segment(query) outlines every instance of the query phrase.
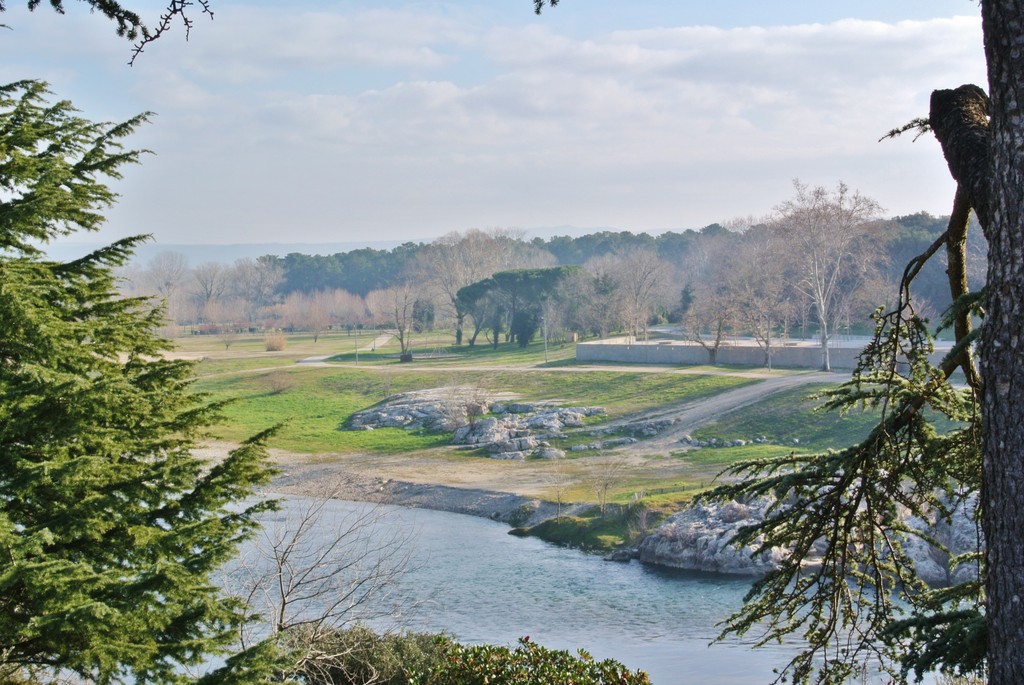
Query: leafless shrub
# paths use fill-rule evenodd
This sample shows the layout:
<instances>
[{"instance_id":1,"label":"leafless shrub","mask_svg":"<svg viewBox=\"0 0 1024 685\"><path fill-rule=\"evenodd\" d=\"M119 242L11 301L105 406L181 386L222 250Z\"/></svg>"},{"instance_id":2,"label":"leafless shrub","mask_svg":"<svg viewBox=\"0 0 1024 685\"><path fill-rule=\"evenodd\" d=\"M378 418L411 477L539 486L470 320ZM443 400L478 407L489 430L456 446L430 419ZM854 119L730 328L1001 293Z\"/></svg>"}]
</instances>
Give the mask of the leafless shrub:
<instances>
[{"instance_id":1,"label":"leafless shrub","mask_svg":"<svg viewBox=\"0 0 1024 685\"><path fill-rule=\"evenodd\" d=\"M267 351L282 351L285 349L287 341L284 333L277 331L271 331L266 334L264 339L265 349Z\"/></svg>"},{"instance_id":2,"label":"leafless shrub","mask_svg":"<svg viewBox=\"0 0 1024 685\"><path fill-rule=\"evenodd\" d=\"M388 512L382 505L369 503L352 508L330 498L336 490L312 498L286 498L279 511L267 514L261 529L233 566L228 579L229 591L244 602L251 620L240 630L239 641L243 649L269 637L276 637L301 656L294 665L296 672L309 672L333 667L344 654L336 653L337 639L332 639L338 632L361 622L397 618L411 607L394 593L398 581L410 564L410 535L405 528L388 521Z\"/></svg>"},{"instance_id":3,"label":"leafless shrub","mask_svg":"<svg viewBox=\"0 0 1024 685\"><path fill-rule=\"evenodd\" d=\"M267 385L270 393L276 395L292 390L295 386L295 380L292 374L282 371L275 371L267 376Z\"/></svg>"}]
</instances>

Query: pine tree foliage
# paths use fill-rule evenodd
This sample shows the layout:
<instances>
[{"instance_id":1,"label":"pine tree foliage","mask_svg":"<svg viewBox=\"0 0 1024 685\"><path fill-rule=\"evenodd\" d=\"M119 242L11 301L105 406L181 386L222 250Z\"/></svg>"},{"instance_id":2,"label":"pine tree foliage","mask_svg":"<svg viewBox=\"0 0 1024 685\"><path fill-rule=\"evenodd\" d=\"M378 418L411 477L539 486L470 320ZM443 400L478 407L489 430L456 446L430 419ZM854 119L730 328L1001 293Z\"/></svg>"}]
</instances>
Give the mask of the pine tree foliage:
<instances>
[{"instance_id":1,"label":"pine tree foliage","mask_svg":"<svg viewBox=\"0 0 1024 685\"><path fill-rule=\"evenodd\" d=\"M914 539L925 542L938 556L951 552L910 519L945 523L966 512L978 522L981 475L977 373L972 351L978 332L971 327L972 318L980 315L980 294L967 292L964 254L968 211L960 195L947 231L924 253L907 265L896 308L876 313L876 331L850 381L826 395L822 410L849 411L863 406L881 409L881 421L863 442L840 451L744 462L727 471L741 482L716 489L709 497L739 498L766 497L773 503L764 521L741 531L735 541L765 551L782 547L789 555L779 568L756 583L748 595L746 606L727 621L723 634L758 631L761 644L800 634L807 646L784 670L796 682L845 683L868 667L878 667L899 679L933 670L956 674L979 672L984 668L986 636L982 586L984 571L980 552L951 559L953 565L971 565L978 571L970 579L948 588L932 589L921 581L906 547ZM928 361L934 350L929 326L915 311L910 285L923 266L945 247L953 304L939 326L955 330L956 344L937 367ZM953 428L942 432L936 428L938 417Z\"/></svg>"},{"instance_id":2,"label":"pine tree foliage","mask_svg":"<svg viewBox=\"0 0 1024 685\"><path fill-rule=\"evenodd\" d=\"M237 506L271 475L264 461L263 434L246 443L212 467L191 454L196 441L220 410L191 389L192 363L166 358L169 344L155 333L163 313L146 300L119 297L114 272L143 238L125 239L68 264L47 260L39 245L77 230L97 228L116 195L103 183L140 155L122 148L121 141L147 119L144 115L120 124L95 123L81 118L68 102L49 103L45 84L25 80L0 89L0 462L0 679L71 673L90 681L170 682L181 677L182 666L202 661L233 638L241 613L235 603L221 598L210 577L254 526L253 516L268 505Z\"/></svg>"}]
</instances>

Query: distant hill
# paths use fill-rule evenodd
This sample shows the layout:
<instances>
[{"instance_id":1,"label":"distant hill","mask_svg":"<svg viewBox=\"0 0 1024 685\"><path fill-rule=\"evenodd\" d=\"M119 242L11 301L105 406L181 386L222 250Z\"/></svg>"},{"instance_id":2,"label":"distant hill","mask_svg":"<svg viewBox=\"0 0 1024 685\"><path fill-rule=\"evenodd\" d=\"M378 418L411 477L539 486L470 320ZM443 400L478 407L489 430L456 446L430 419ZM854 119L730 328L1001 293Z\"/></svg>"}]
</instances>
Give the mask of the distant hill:
<instances>
[{"instance_id":1,"label":"distant hill","mask_svg":"<svg viewBox=\"0 0 1024 685\"><path fill-rule=\"evenodd\" d=\"M377 241L354 241L319 243L183 244L152 242L140 246L136 251L134 262L142 266L160 252L177 252L185 255L191 267L206 262L216 262L229 264L240 258L254 258L268 254L281 257L291 253L310 255L331 255L364 248L388 250L406 242L431 243L437 236L406 241L401 240ZM620 228L592 227L584 228L566 225L551 227L538 227L525 230L527 240L534 238L548 240L556 236L569 236L574 238L586 235L610 231L619 232ZM51 258L63 261L77 258L106 245L101 242L59 241L45 250ZM679 228L648 232L653 235Z\"/></svg>"},{"instance_id":2,"label":"distant hill","mask_svg":"<svg viewBox=\"0 0 1024 685\"><path fill-rule=\"evenodd\" d=\"M329 255L368 247L376 249L390 249L403 243L401 241L350 241L333 243L278 243L222 244L203 245L199 244L165 244L152 242L142 245L137 249L134 261L142 265L160 252L177 252L185 255L190 265L195 266L205 262L216 262L229 264L241 258L254 258L268 254L281 257L291 253L297 253L311 255ZM63 261L77 258L103 246L105 243L61 242L48 246L46 251L51 258Z\"/></svg>"}]
</instances>

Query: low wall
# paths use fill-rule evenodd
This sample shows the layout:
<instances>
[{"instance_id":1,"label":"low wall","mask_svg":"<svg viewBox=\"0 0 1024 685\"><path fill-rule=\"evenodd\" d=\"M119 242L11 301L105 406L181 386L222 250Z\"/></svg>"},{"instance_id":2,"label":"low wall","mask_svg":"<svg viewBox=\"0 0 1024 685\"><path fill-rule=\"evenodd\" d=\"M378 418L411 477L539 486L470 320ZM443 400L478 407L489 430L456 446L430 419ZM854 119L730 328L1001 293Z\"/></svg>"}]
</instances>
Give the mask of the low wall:
<instances>
[{"instance_id":1,"label":"low wall","mask_svg":"<svg viewBox=\"0 0 1024 685\"><path fill-rule=\"evenodd\" d=\"M631 363L690 365L700 365L709 363L708 353L700 344L681 342L653 342L619 343L589 342L576 344L576 357L577 361L597 361ZM772 350L772 365L782 368L821 368L821 347L780 345ZM756 345L723 344L719 349L717 362L721 364L760 367L764 365L764 351ZM829 349L833 369L854 369L860 350L848 348Z\"/></svg>"},{"instance_id":2,"label":"low wall","mask_svg":"<svg viewBox=\"0 0 1024 685\"><path fill-rule=\"evenodd\" d=\"M701 345L690 342L661 341L626 343L597 341L576 344L576 360L584 362L608 362L683 365L700 365L709 363L708 353ZM772 348L772 367L781 368L820 369L822 364L822 355L820 346L803 342L795 344L780 343ZM764 367L764 352L757 344L727 343L720 347L717 360L718 364L758 367ZM829 347L831 366L833 370L852 370L856 367L862 348L850 345ZM932 362L938 365L945 351L938 351L933 355Z\"/></svg>"}]
</instances>

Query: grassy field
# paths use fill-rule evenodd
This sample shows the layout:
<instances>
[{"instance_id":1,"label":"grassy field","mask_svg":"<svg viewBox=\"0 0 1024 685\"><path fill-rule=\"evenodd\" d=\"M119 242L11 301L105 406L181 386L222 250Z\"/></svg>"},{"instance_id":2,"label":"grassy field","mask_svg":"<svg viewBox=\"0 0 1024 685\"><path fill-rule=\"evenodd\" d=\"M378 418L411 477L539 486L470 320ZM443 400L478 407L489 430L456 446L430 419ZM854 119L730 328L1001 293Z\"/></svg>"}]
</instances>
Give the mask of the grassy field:
<instances>
[{"instance_id":1,"label":"grassy field","mask_svg":"<svg viewBox=\"0 0 1024 685\"><path fill-rule=\"evenodd\" d=\"M413 363L399 363L397 343L368 333L331 332L315 341L308 335L288 335L285 350L266 352L262 336L241 336L227 347L212 335L180 338L177 354L197 360L197 388L216 400L233 400L224 411L225 422L214 430L213 438L233 444L272 425L283 424L270 445L300 460L331 460L390 478L525 492L564 502L599 501L599 481L611 481L604 496L614 517L597 511L551 526L544 536L569 543L605 548L628 542L639 524L631 514L641 500L648 524L676 510L696 493L710 486L721 469L741 460L842 447L864 436L875 418L869 415L816 414L807 396L825 388L808 385L773 395L740 411L730 413L693 433L696 438L727 440L766 437L769 443L717 449L680 450L642 459L630 459L628 450L607 454L599 450L572 452L562 461L499 462L478 453L451 450L450 436L398 429L345 431L347 418L395 393L448 386L474 386L491 392L512 393L526 400L554 400L565 406L604 406L607 412L596 423L656 410L671 403L697 401L760 380L750 377L750 369L711 367L624 367L620 365L576 365L573 345L547 346L536 342L523 349L511 345L454 347L448 332L414 337ZM582 435L561 442L562 448L592 438ZM312 357L329 359L329 363L308 363Z\"/></svg>"},{"instance_id":2,"label":"grassy field","mask_svg":"<svg viewBox=\"0 0 1024 685\"><path fill-rule=\"evenodd\" d=\"M704 397L755 381L735 375L687 375L596 370L576 371L573 346L549 347L546 366L542 342L524 348L503 344L497 351L488 346L440 347L452 337L445 333L421 336L424 349L430 345L437 357L414 354L414 364L399 363L394 339L371 350L360 351L356 362L355 345L371 345L376 334L363 332L357 335L333 332L314 341L310 335L290 335L283 351L266 352L262 336L243 336L226 348L216 336L189 336L178 340L178 354L200 360L197 365L198 388L217 400L234 400L225 411L225 423L215 431L215 438L236 442L271 425L284 424L271 443L276 448L308 454L358 452L407 452L443 446L445 437L394 429L360 432L342 430L350 415L379 402L393 393L449 386L471 386L494 392L510 392L526 400L555 400L565 405L603 406L607 411L606 419L629 414L670 402ZM330 358L329 366L297 363L313 356ZM351 345L354 351L338 353Z\"/></svg>"},{"instance_id":3,"label":"grassy field","mask_svg":"<svg viewBox=\"0 0 1024 685\"><path fill-rule=\"evenodd\" d=\"M834 412L815 411L825 400L814 398L829 387L822 385L807 385L778 393L742 410L724 415L712 426L695 431L693 437L704 440L715 438L722 440L750 440L760 437L775 445L783 445L804 451L820 451L844 447L863 439L880 418L876 411L855 411L842 416Z\"/></svg>"},{"instance_id":4,"label":"grassy field","mask_svg":"<svg viewBox=\"0 0 1024 685\"><path fill-rule=\"evenodd\" d=\"M272 442L275 447L305 453L360 451L403 451L424 449L444 444L445 436L428 435L397 429L381 429L369 433L342 430L350 415L381 401L390 394L446 386L472 386L496 392L512 392L526 400L556 400L565 405L604 406L609 419L680 399L697 399L755 381L727 376L680 376L665 374L623 373L604 371L589 372L527 373L510 370L481 371L449 369L440 374L434 370L404 370L400 367L370 368L289 366L271 370L247 371L245 364L236 364L234 372L224 372L222 362L200 362L198 388L217 400L235 400L226 410L226 422L215 434L220 439L237 441L270 425L287 422ZM206 373L208 363L216 372Z\"/></svg>"},{"instance_id":5,"label":"grassy field","mask_svg":"<svg viewBox=\"0 0 1024 685\"><path fill-rule=\"evenodd\" d=\"M712 438L729 441L765 437L768 443L807 453L843 448L863 440L880 420L882 414L877 409L854 410L842 415L835 411L819 410L825 399L819 396L830 386L809 384L799 388L775 394L739 411L729 413L719 418L714 425L694 431L693 437L704 440ZM759 448L773 449L767 445L749 445L744 447L726 448L737 453L751 452L750 458L764 456ZM956 425L945 418L933 417L934 427L940 432L951 430ZM706 450L708 456L722 450Z\"/></svg>"}]
</instances>

